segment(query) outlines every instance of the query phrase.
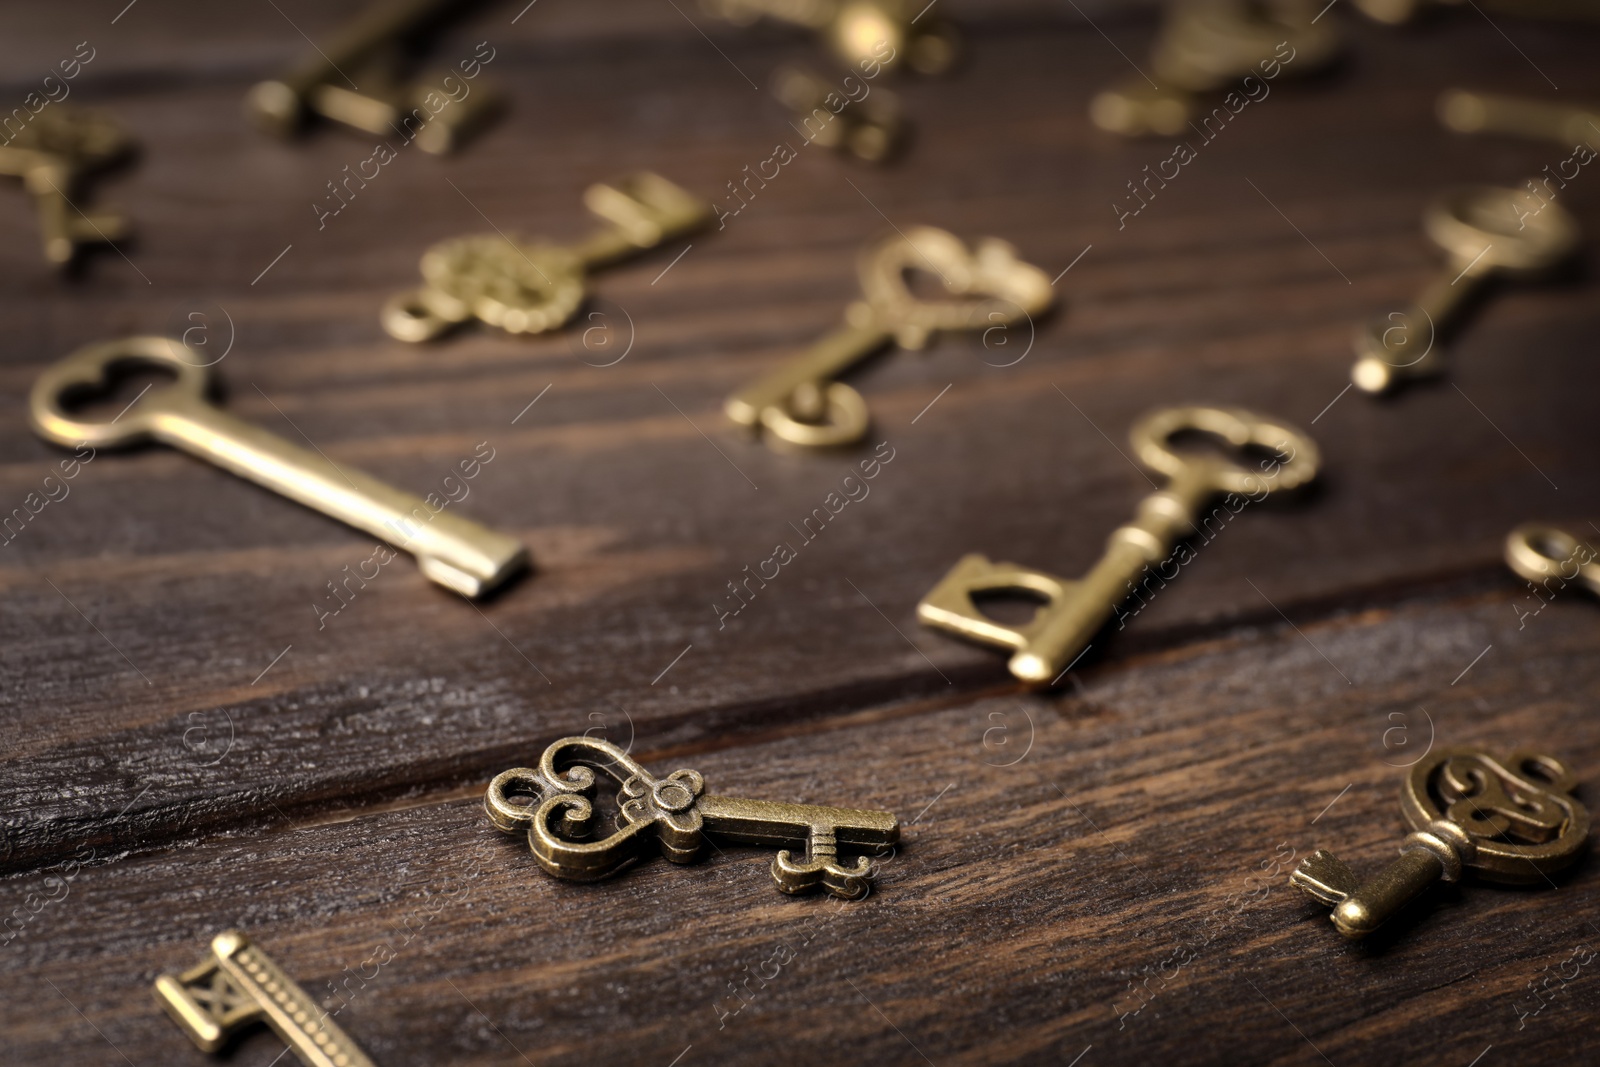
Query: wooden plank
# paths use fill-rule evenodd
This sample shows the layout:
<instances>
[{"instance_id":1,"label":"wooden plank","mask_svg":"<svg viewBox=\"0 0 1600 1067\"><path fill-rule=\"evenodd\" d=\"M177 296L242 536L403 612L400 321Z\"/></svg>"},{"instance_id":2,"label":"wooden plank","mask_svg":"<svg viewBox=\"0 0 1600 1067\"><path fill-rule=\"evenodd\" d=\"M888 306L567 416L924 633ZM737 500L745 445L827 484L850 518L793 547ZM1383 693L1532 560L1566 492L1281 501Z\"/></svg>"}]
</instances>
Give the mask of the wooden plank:
<instances>
[{"instance_id":1,"label":"wooden plank","mask_svg":"<svg viewBox=\"0 0 1600 1067\"><path fill-rule=\"evenodd\" d=\"M1381 942L1350 946L1285 881L1289 862L1325 845L1364 870L1391 858L1402 834L1396 793L1406 765L1434 743L1543 748L1568 760L1591 798L1600 746L1591 708L1600 696L1600 608L1565 595L1519 630L1505 590L1302 625L1234 629L1205 642L1090 669L1077 688L1048 698L1001 691L974 699L900 701L820 723L773 723L764 738L715 750L635 751L654 772L694 766L716 792L891 808L906 824L902 848L881 863L878 891L856 904L781 897L765 872L770 853L730 846L686 868L651 859L610 882L577 886L544 877L520 844L487 826L474 788L330 821L261 820L224 840L130 859L88 848L82 865L10 882L9 899L47 898L0 959L9 990L0 1018L9 1060L204 1064L148 994L155 973L191 964L217 929L242 925L381 1063L699 1064L1072 1062L1097 1063L1335 1062L1470 1062L1487 1048L1526 1063L1586 1062L1597 1053L1595 975L1585 966L1537 1016L1526 985L1565 968L1576 945L1595 946L1593 860L1546 888L1512 891L1471 884L1436 894ZM245 1041L234 1062L268 1064L282 1046L263 1034Z\"/></svg>"},{"instance_id":2,"label":"wooden plank","mask_svg":"<svg viewBox=\"0 0 1600 1067\"><path fill-rule=\"evenodd\" d=\"M42 365L104 335L163 330L202 299L225 307L237 326L236 348L218 367L232 409L414 490L433 486L483 441L496 451L460 510L528 539L540 571L479 612L440 594L398 559L320 630L314 602L374 550L370 541L189 459L158 450L99 457L6 548L1 642L10 870L58 862L83 841L114 850L150 848L281 817L298 818L465 784L601 717L655 749L741 738L779 721L818 721L877 702L1005 684L1000 657L917 629L913 604L961 553L976 550L1071 575L1086 568L1147 486L1117 449L1131 419L1152 405L1209 400L1252 406L1310 427L1327 455L1327 477L1313 500L1247 514L1104 648L1113 661L1242 623L1310 620L1407 596L1506 588L1498 543L1510 526L1540 514L1578 520L1600 477L1586 460L1599 309L1580 285L1499 291L1456 345L1451 382L1381 405L1344 395L1352 324L1408 298L1437 265L1414 220L1428 194L1465 176L1511 182L1554 156L1544 145L1447 137L1428 116L1439 85L1480 80L1506 46L1490 28L1463 21L1433 29L1434 51L1373 30L1359 33L1364 65L1333 86L1284 86L1121 231L1109 203L1158 151L1094 134L1077 105L1122 62L1093 31L993 31L959 79L908 88L925 130L906 166L868 174L811 150L660 278L672 251L605 275L596 289L636 321L635 350L609 369L580 363L569 334L522 343L480 331L422 350L384 339L374 317L384 295L415 281L415 259L431 240L485 225L572 236L583 184L633 166L653 166L693 189L716 190L788 133L768 100L729 91L735 74L713 55L666 49L612 69L577 61L497 69L520 105L515 118L457 161L407 157L319 232L308 204L362 143L328 132L290 150L258 138L238 122L236 87L149 91L120 107L148 142L145 163L103 194L140 218L146 235L128 263L108 253L69 286L43 275L26 212L6 216L5 269L26 282L0 299L13 338L0 371L0 403L17 412ZM855 505L725 629L712 606L837 486L859 457L785 457L723 427L720 398L833 323L854 290L853 251L886 216L1015 239L1026 257L1058 271L1093 246L1060 282L1064 303L1022 363L1003 369L971 338L882 361L859 379L896 457ZM0 493L17 506L62 457L13 420L0 427ZM1519 26L1545 69L1578 94L1600 95L1584 38ZM1592 227L1597 193L1575 182L1563 200ZM227 735L234 755L226 769L206 766Z\"/></svg>"}]
</instances>

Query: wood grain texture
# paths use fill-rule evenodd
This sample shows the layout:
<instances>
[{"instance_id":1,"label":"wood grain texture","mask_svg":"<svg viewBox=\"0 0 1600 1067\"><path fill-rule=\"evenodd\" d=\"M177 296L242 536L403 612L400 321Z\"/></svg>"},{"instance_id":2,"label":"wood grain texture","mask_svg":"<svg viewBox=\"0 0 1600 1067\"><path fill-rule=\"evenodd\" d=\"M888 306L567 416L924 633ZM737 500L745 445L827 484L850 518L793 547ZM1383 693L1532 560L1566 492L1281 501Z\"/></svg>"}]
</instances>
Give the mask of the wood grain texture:
<instances>
[{"instance_id":1,"label":"wood grain texture","mask_svg":"<svg viewBox=\"0 0 1600 1067\"><path fill-rule=\"evenodd\" d=\"M141 237L60 280L40 263L32 211L17 192L0 201L0 322L0 516L19 506L61 459L20 417L40 368L92 339L180 329L195 308L231 317L233 347L216 368L229 409L413 491L427 492L484 441L494 452L459 511L527 539L538 570L478 611L430 586L403 555L320 629L314 603L374 546L354 532L169 450L101 454L0 552L0 863L17 906L75 856L94 860L6 949L0 1055L20 1064L65 1047L73 1062L131 1062L182 1062L190 1052L147 995L155 971L189 966L217 928L239 923L316 993L432 895L448 903L348 1009L349 1029L382 1063L484 1062L629 1063L786 1061L981 1062L1119 1062L1320 1062L1295 1026L1332 1062L1470 1061L1489 1043L1552 1064L1593 1038L1593 975L1519 1032L1511 1006L1530 977L1576 945L1594 891L1588 863L1547 894L1464 889L1378 952L1347 948L1277 880L1261 905L1213 930L1210 917L1281 841L1376 863L1399 839L1389 715L1427 713L1447 740L1543 744L1594 777L1594 606L1573 594L1517 630L1523 588L1499 562L1504 532L1528 518L1597 519L1593 422L1596 253L1564 282L1495 289L1452 347L1450 379L1382 404L1345 394L1354 325L1405 303L1440 264L1416 220L1429 195L1462 180L1517 184L1568 153L1536 142L1449 136L1430 117L1438 90L1457 84L1600 98L1593 31L1522 22L1445 19L1403 35L1349 23L1355 48L1341 71L1309 85L1281 81L1121 229L1111 205L1170 145L1110 140L1087 124L1084 101L1128 67L1103 35L1052 4L966 5L972 55L956 78L898 84L919 134L906 162L869 172L812 147L662 275L678 246L596 277L597 308L633 345L614 367L588 366L573 332L520 342L480 329L419 349L383 336L375 313L433 240L490 228L563 239L583 233L582 188L642 166L712 197L795 134L762 85L778 63L814 54L798 35L706 27L715 47L667 5L499 7L439 43L444 61L488 36L511 112L458 158L405 151L320 230L311 205L371 144L328 128L286 147L244 126L239 99L355 6L218 9L144 0L117 23L73 99L110 108L141 137L143 158L95 186L95 202L127 210ZM1316 493L1248 509L1143 611L1085 658L1082 691L1023 698L996 655L918 628L914 603L969 550L1072 576L1150 487L1122 454L1127 425L1148 407L1202 401L1249 406L1309 428L1326 457ZM605 889L556 886L482 823L475 800L488 776L586 728L702 770L724 792L917 811L957 782L914 828L874 900L849 909L779 898L753 851L682 870L653 862ZM1008 240L1059 280L1060 309L1025 332L886 356L856 376L894 461L744 609L719 627L727 584L768 556L864 456L785 456L723 425L721 398L829 328L855 293L854 252L869 237L918 222ZM0 44L15 73L91 34L80 13L27 8ZM713 1007L726 982L837 914L761 997L719 1032ZM1015 769L986 768L985 730L1032 714L1039 739ZM1142 57L1151 26L1083 5L1121 50ZM1559 196L1591 232L1600 224L1600 184L1586 172ZM279 1047L260 1037L237 1060L268 1063ZM1148 976L1156 999L1118 1027ZM1173 952L1199 944L1198 960L1169 978Z\"/></svg>"}]
</instances>

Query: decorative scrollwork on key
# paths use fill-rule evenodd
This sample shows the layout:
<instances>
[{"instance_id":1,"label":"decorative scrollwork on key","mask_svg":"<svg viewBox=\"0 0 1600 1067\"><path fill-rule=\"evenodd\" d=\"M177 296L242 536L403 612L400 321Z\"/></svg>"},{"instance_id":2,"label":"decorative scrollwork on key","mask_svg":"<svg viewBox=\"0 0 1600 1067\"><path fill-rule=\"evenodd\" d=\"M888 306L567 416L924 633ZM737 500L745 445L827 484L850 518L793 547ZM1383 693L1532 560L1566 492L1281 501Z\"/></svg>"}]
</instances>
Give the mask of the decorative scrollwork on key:
<instances>
[{"instance_id":1,"label":"decorative scrollwork on key","mask_svg":"<svg viewBox=\"0 0 1600 1067\"><path fill-rule=\"evenodd\" d=\"M803 855L782 847L772 865L773 878L782 892L799 895L821 886L837 896L853 899L865 896L871 875L871 861L863 854L852 866L839 861L839 848L885 847L898 840L898 822L891 813L726 797L706 793L703 775L684 768L657 778L617 746L595 738L569 736L547 747L537 768L512 768L496 776L485 793L485 810L492 824L505 834L526 833L530 850L542 868L558 878L591 882L611 876L641 858L651 842L672 862L689 863L699 858L708 834L734 842L772 846L804 846ZM617 830L596 840L596 769L618 785Z\"/></svg>"}]
</instances>

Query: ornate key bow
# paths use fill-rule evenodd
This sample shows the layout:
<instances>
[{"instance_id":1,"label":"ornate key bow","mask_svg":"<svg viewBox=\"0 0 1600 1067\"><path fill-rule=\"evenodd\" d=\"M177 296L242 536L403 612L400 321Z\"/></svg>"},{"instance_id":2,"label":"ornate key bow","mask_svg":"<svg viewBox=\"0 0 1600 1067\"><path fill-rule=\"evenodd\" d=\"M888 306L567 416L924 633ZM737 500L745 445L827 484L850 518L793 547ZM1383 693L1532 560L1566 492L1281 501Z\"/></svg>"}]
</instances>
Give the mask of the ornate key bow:
<instances>
[{"instance_id":1,"label":"ornate key bow","mask_svg":"<svg viewBox=\"0 0 1600 1067\"><path fill-rule=\"evenodd\" d=\"M858 855L853 866L839 862L838 849L892 846L898 839L898 821L892 813L707 795L701 774L683 768L659 779L610 742L578 735L556 741L544 751L537 769L521 767L503 771L492 780L485 795L485 810L495 827L508 834L526 833L533 856L550 875L574 881L596 881L614 875L641 857L653 841L670 862L689 863L698 858L708 833L739 843L783 847L771 866L779 890L798 895L820 886L837 896L855 900L865 896L872 873L869 858ZM619 786L617 830L596 840L595 769L607 774Z\"/></svg>"},{"instance_id":2,"label":"ornate key bow","mask_svg":"<svg viewBox=\"0 0 1600 1067\"><path fill-rule=\"evenodd\" d=\"M1340 859L1321 849L1305 859L1291 875L1291 882L1312 898L1332 907L1331 919L1340 932L1351 939L1369 935L1436 881L1456 882L1469 869L1485 882L1509 885L1537 885L1575 861L1587 843L1589 816L1583 804L1570 795L1577 785L1575 775L1553 756L1515 751L1502 763L1479 749L1458 747L1436 750L1413 767L1402 790L1402 811L1413 832L1403 841L1400 857L1373 877L1361 882Z\"/></svg>"}]
</instances>

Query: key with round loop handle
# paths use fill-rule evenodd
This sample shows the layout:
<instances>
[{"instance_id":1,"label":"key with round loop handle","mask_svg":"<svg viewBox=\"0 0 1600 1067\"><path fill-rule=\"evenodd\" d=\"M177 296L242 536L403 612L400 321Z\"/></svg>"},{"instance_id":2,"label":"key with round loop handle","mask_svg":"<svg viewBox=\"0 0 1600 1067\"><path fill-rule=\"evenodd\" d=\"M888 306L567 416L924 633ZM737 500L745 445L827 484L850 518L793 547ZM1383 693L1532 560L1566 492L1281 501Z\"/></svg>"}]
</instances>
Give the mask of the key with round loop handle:
<instances>
[{"instance_id":1,"label":"key with round loop handle","mask_svg":"<svg viewBox=\"0 0 1600 1067\"><path fill-rule=\"evenodd\" d=\"M839 447L863 440L870 424L866 402L854 388L836 380L845 371L891 344L920 351L938 332L1008 327L1042 314L1054 304L1050 278L1040 269L1019 259L1013 246L994 238L983 238L972 252L951 232L919 225L868 244L861 252L857 264L864 298L848 307L845 324L813 345L805 354L727 398L724 411L733 422L786 444L804 448ZM905 274L913 269L936 273L950 299L923 300L910 293Z\"/></svg>"},{"instance_id":2,"label":"key with round loop handle","mask_svg":"<svg viewBox=\"0 0 1600 1067\"><path fill-rule=\"evenodd\" d=\"M1247 411L1204 407L1180 407L1154 411L1136 422L1129 433L1134 455L1144 466L1168 478L1168 487L1144 498L1132 523L1118 528L1108 539L1106 553L1082 579L1069 580L1009 563L994 563L979 553L963 557L918 604L919 621L979 643L1012 649L1009 670L1018 679L1035 684L1052 684L1087 647L1095 635L1132 591L1142 569L1166 559L1179 542L1200 531L1201 509L1217 495L1242 502L1302 486L1314 479L1320 461L1316 445L1307 435L1287 425ZM1172 436L1187 431L1206 432L1238 450L1254 447L1275 452L1279 458L1262 463L1257 471L1220 457L1179 453L1171 445ZM1021 627L1002 624L979 611L973 594L1026 593L1044 600L1031 621Z\"/></svg>"},{"instance_id":3,"label":"key with round loop handle","mask_svg":"<svg viewBox=\"0 0 1600 1067\"><path fill-rule=\"evenodd\" d=\"M1488 883L1525 886L1546 884L1550 876L1570 866L1587 846L1589 812L1572 794L1577 779L1558 759L1531 752L1515 752L1503 763L1475 748L1453 747L1433 751L1411 768L1401 793L1403 816L1414 831L1403 842L1399 859L1363 882L1335 855L1320 849L1303 860L1289 878L1294 886L1332 910L1331 921L1344 937L1356 939L1369 935L1437 881L1458 882L1469 870Z\"/></svg>"},{"instance_id":4,"label":"key with round loop handle","mask_svg":"<svg viewBox=\"0 0 1600 1067\"><path fill-rule=\"evenodd\" d=\"M1353 384L1371 394L1389 393L1407 381L1442 374L1445 365L1441 341L1479 287L1494 274L1533 279L1564 263L1579 247L1580 229L1576 220L1558 204L1550 201L1535 207L1530 196L1518 190L1485 186L1452 190L1430 204L1422 217L1426 234L1449 256L1448 265L1406 312L1396 312L1361 329L1355 342L1358 358L1351 371Z\"/></svg>"},{"instance_id":5,"label":"key with round loop handle","mask_svg":"<svg viewBox=\"0 0 1600 1067\"><path fill-rule=\"evenodd\" d=\"M88 175L126 159L134 150L134 140L107 114L67 104L51 104L0 147L0 173L21 178L27 191L34 196L40 218L43 249L47 261L64 266L73 260L80 245L113 242L125 236L130 228L121 216L107 213L83 214L72 200Z\"/></svg>"},{"instance_id":6,"label":"key with round loop handle","mask_svg":"<svg viewBox=\"0 0 1600 1067\"><path fill-rule=\"evenodd\" d=\"M156 999L197 1047L208 1054L221 1051L236 1031L266 1022L307 1067L373 1067L372 1062L334 1021L331 1016L248 937L235 929L215 936L207 960L180 975L162 974L155 982Z\"/></svg>"},{"instance_id":7,"label":"key with round loop handle","mask_svg":"<svg viewBox=\"0 0 1600 1067\"><path fill-rule=\"evenodd\" d=\"M29 402L33 429L46 440L68 448L86 443L96 448L118 448L156 441L179 449L358 528L415 555L424 576L466 597L482 597L528 565L527 551L518 541L461 517L430 507L428 503L232 416L207 400L210 372L187 346L166 337L142 336L89 345L48 368L36 382ZM64 406L75 396L106 387L114 371L143 365L164 370L176 376L170 384L149 387L114 420L93 423L76 417Z\"/></svg>"},{"instance_id":8,"label":"key with round loop handle","mask_svg":"<svg viewBox=\"0 0 1600 1067\"><path fill-rule=\"evenodd\" d=\"M703 776L685 768L658 779L615 744L580 735L561 739L546 748L537 768L513 768L496 775L485 792L485 810L493 826L509 835L525 834L537 862L551 875L572 881L596 881L612 876L641 858L654 844L672 863L690 863L699 857L708 835L737 843L781 848L771 867L779 890L796 896L820 887L837 896L858 900L867 894L872 872L869 857L860 854L852 866L839 861L839 849L884 849L898 841L898 822L893 813L728 797L705 793ZM598 821L594 798L597 769L619 786L617 830L594 841ZM517 803L517 797L528 797L533 804Z\"/></svg>"},{"instance_id":9,"label":"key with round loop handle","mask_svg":"<svg viewBox=\"0 0 1600 1067\"><path fill-rule=\"evenodd\" d=\"M1600 596L1600 552L1593 543L1581 539L1561 528L1540 523L1529 523L1518 527L1509 534L1505 546L1505 559L1510 568L1527 581L1547 586L1551 580L1580 582L1593 595Z\"/></svg>"},{"instance_id":10,"label":"key with round loop handle","mask_svg":"<svg viewBox=\"0 0 1600 1067\"><path fill-rule=\"evenodd\" d=\"M585 206L606 223L574 246L521 242L496 233L449 239L430 248L419 263L425 286L393 296L385 305L379 317L386 331L396 339L416 343L435 339L454 327L476 319L514 334L537 334L557 329L577 315L586 297L587 274L703 228L713 216L711 206L660 175L641 171L611 183L591 185L583 195Z\"/></svg>"}]
</instances>

